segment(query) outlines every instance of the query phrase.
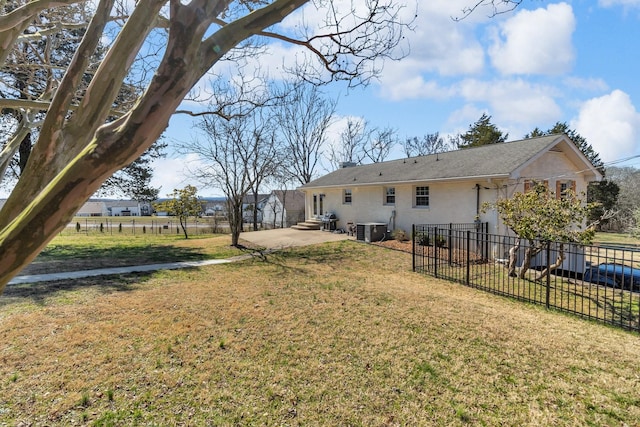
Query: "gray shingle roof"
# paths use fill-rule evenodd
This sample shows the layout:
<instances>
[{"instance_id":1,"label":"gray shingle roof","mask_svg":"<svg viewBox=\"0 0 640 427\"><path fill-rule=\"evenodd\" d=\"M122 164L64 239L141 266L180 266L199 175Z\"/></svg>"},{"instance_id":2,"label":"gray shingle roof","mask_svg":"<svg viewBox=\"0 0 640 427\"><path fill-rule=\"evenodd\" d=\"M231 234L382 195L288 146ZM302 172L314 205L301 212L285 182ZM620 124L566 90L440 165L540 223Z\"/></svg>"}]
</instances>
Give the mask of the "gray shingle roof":
<instances>
[{"instance_id":1,"label":"gray shingle roof","mask_svg":"<svg viewBox=\"0 0 640 427\"><path fill-rule=\"evenodd\" d=\"M339 169L300 187L305 188L413 182L443 180L466 179L481 177L506 177L537 155L553 146L562 139L562 135L547 136L453 151L431 155L415 157Z\"/></svg>"}]
</instances>

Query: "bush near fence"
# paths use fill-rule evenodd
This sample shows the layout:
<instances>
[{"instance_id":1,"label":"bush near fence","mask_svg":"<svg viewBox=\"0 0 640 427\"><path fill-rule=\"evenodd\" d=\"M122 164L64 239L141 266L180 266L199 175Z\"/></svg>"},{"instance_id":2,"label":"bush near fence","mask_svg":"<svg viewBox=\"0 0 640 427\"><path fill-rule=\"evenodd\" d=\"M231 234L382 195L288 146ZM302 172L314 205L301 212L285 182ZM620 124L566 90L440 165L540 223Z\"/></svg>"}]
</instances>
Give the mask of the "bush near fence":
<instances>
[{"instance_id":1,"label":"bush near fence","mask_svg":"<svg viewBox=\"0 0 640 427\"><path fill-rule=\"evenodd\" d=\"M414 225L413 230L413 267L415 271L449 280L482 290L555 309L616 326L640 332L640 281L635 281L636 274L640 278L640 251L634 249L594 245L590 246L551 242L548 248L533 258L531 267L522 279L508 276L508 250L516 244L516 237L489 234L487 226L467 225ZM564 253L564 260L561 266L541 278L541 272L555 262L561 247ZM522 240L517 265L521 264L526 242ZM436 244L445 240L445 245Z\"/></svg>"}]
</instances>

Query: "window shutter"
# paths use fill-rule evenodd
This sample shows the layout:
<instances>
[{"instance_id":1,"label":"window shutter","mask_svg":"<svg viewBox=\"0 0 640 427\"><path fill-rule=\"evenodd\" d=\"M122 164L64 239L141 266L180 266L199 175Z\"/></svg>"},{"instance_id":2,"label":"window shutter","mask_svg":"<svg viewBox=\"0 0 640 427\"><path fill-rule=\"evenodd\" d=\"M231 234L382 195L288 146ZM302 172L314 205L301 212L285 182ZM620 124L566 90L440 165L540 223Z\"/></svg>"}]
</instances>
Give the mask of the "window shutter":
<instances>
[{"instance_id":1,"label":"window shutter","mask_svg":"<svg viewBox=\"0 0 640 427\"><path fill-rule=\"evenodd\" d=\"M524 185L524 191L525 193L531 190L531 181L529 180L525 180Z\"/></svg>"},{"instance_id":2,"label":"window shutter","mask_svg":"<svg viewBox=\"0 0 640 427\"><path fill-rule=\"evenodd\" d=\"M573 192L576 193L576 182L577 181L573 180L569 182L571 183L570 187Z\"/></svg>"},{"instance_id":3,"label":"window shutter","mask_svg":"<svg viewBox=\"0 0 640 427\"><path fill-rule=\"evenodd\" d=\"M556 199L560 199L562 196L562 182L560 181L556 181L556 189L555 193Z\"/></svg>"}]
</instances>

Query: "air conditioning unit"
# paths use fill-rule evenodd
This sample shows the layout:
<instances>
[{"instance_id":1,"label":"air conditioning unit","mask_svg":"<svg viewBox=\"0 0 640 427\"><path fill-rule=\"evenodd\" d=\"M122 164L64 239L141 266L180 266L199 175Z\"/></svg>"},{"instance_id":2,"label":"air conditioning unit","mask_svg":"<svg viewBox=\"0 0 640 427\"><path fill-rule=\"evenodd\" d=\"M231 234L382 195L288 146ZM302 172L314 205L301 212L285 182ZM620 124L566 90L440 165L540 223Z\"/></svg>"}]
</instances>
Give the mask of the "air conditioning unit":
<instances>
[{"instance_id":1,"label":"air conditioning unit","mask_svg":"<svg viewBox=\"0 0 640 427\"><path fill-rule=\"evenodd\" d=\"M368 243L381 241L384 240L387 234L387 223L357 223L356 226L356 239L359 241L363 241Z\"/></svg>"}]
</instances>

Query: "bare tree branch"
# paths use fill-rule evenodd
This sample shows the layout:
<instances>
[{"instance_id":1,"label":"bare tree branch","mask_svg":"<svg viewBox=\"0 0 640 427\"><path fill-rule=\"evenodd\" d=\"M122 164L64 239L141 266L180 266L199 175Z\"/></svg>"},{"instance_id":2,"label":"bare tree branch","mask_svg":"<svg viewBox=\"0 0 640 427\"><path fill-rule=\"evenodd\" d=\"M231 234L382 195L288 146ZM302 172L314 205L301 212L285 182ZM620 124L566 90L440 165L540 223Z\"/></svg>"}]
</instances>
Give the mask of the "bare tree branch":
<instances>
[{"instance_id":1,"label":"bare tree branch","mask_svg":"<svg viewBox=\"0 0 640 427\"><path fill-rule=\"evenodd\" d=\"M466 18L473 13L480 7L487 7L492 11L487 15L490 17L494 17L498 15L510 12L517 8L522 2L522 0L481 0L475 2L472 6L466 7L462 9L462 17L451 17L455 21L460 21Z\"/></svg>"}]
</instances>

